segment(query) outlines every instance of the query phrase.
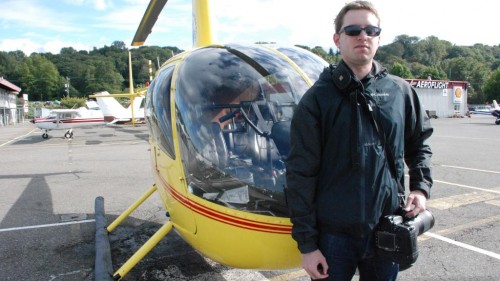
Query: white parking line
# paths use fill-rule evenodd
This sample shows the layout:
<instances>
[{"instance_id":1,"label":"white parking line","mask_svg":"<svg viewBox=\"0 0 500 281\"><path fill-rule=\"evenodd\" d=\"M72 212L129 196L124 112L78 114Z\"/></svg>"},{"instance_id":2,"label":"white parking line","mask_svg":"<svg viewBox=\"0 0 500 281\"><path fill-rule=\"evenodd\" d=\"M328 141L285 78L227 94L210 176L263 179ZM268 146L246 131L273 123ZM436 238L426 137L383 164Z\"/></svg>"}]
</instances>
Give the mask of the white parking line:
<instances>
[{"instance_id":1,"label":"white parking line","mask_svg":"<svg viewBox=\"0 0 500 281\"><path fill-rule=\"evenodd\" d=\"M485 250L476 247L460 242L441 236L430 232L426 232L423 234L440 240L457 246L483 254L500 260L500 254L498 254Z\"/></svg>"},{"instance_id":2,"label":"white parking line","mask_svg":"<svg viewBox=\"0 0 500 281\"><path fill-rule=\"evenodd\" d=\"M37 225L20 227L8 228L0 229L0 232L16 231L30 229L44 228L51 227L67 225L76 224L86 223L95 222L95 220L94 219L90 219L88 220L84 220L67 222L50 224Z\"/></svg>"},{"instance_id":3,"label":"white parking line","mask_svg":"<svg viewBox=\"0 0 500 281\"><path fill-rule=\"evenodd\" d=\"M427 202L427 206L433 208L442 210L454 208L466 205L474 204L476 203L485 202L496 199L499 195L485 192L474 192L472 193L462 194L446 197L435 199L431 199Z\"/></svg>"},{"instance_id":4,"label":"white parking line","mask_svg":"<svg viewBox=\"0 0 500 281\"><path fill-rule=\"evenodd\" d=\"M463 167L458 166L446 165L440 165L438 166L453 168L467 170L483 172L489 173L493 173L500 174L500 172L499 171L495 171L479 169Z\"/></svg>"},{"instance_id":5,"label":"white parking line","mask_svg":"<svg viewBox=\"0 0 500 281\"><path fill-rule=\"evenodd\" d=\"M4 143L0 144L0 148L1 147L15 141L16 140L24 137L30 134L37 129L33 129L33 130L24 135L17 137Z\"/></svg>"},{"instance_id":6,"label":"white parking line","mask_svg":"<svg viewBox=\"0 0 500 281\"><path fill-rule=\"evenodd\" d=\"M436 182L451 185L467 188L471 189L478 190L486 192L500 194L500 191L492 189L489 189L477 187L466 185L459 184L455 183L447 182L446 181L434 180L434 182Z\"/></svg>"}]
</instances>

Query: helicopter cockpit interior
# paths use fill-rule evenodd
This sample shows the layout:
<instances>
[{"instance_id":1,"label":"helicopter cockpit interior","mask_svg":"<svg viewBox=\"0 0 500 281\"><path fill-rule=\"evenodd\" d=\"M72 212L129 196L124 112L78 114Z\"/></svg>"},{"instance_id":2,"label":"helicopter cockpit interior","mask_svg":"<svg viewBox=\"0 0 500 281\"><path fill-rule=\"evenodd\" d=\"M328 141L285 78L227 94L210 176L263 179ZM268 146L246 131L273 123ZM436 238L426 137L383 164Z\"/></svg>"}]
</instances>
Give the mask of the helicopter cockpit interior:
<instances>
[{"instance_id":1,"label":"helicopter cockpit interior","mask_svg":"<svg viewBox=\"0 0 500 281\"><path fill-rule=\"evenodd\" d=\"M327 63L297 48L289 48L280 50L281 55L276 55L277 50L257 45L249 46L232 44L221 46L213 46L196 49L175 65L178 69L175 77L173 67L164 66L150 87L146 109L148 120L159 132L168 131L172 123L164 116L170 116L169 102L171 94L164 94L171 89L175 90L176 122L184 169L189 193L209 201L242 211L272 216L288 217L284 193L286 168L285 163L290 147L289 138L290 124L294 109L301 97L310 86L304 76L314 83ZM166 136L166 149L173 158L173 149L167 148L172 145L171 136ZM300 65L313 65L313 69L301 70ZM308 59L308 63L300 62Z\"/></svg>"}]
</instances>

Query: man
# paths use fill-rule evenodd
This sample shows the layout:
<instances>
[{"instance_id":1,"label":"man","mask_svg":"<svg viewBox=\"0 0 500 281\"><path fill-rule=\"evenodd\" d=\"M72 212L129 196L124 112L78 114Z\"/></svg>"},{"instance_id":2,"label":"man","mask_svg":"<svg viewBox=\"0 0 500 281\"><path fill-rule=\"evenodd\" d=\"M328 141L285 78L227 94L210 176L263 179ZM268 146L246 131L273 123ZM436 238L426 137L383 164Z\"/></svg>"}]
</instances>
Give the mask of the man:
<instances>
[{"instance_id":1,"label":"man","mask_svg":"<svg viewBox=\"0 0 500 281\"><path fill-rule=\"evenodd\" d=\"M371 3L364 1L355 1L345 5L335 19L335 33L333 39L342 56L340 63L325 69L320 78L302 98L295 111L291 128L291 149L287 162L287 200L293 225L292 234L302 255L302 266L312 279L351 280L357 267L361 280L396 280L399 269L398 264L376 257L373 230L382 216L394 214L399 207L404 207L407 217L413 217L425 210L432 183L430 160L432 153L426 142L433 131L415 92L403 79L391 75L377 62L373 59L380 43L380 19L378 13ZM410 177L408 194L405 205L401 206L398 196L398 182L404 186L404 166L406 162Z\"/></svg>"}]
</instances>

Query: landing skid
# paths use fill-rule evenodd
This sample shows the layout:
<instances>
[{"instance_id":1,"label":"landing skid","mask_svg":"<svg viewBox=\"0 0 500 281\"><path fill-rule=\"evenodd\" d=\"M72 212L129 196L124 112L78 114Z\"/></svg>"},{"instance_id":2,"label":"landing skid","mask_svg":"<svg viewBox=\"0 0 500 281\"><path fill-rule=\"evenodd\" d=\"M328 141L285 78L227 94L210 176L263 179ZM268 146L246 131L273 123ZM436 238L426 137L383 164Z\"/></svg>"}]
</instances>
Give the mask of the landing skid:
<instances>
[{"instance_id":1,"label":"landing skid","mask_svg":"<svg viewBox=\"0 0 500 281\"><path fill-rule=\"evenodd\" d=\"M172 230L173 226L171 221L167 222L145 243L114 273L112 273L113 270L110 245L108 234L112 232L119 225L138 207L152 194L157 190L156 184L147 191L125 211L108 226L106 227L107 221L105 217L104 206L104 200L102 196L95 199L95 219L96 223L95 246L95 251L96 255L95 262L95 280L105 281L120 280L139 262Z\"/></svg>"}]
</instances>

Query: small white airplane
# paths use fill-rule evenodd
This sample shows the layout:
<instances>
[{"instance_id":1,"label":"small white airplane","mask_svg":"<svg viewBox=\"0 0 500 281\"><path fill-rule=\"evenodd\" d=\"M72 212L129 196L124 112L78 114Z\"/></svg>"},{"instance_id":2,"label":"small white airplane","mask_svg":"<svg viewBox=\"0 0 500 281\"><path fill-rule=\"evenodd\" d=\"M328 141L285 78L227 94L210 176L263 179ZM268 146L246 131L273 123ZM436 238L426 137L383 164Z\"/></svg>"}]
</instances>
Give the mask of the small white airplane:
<instances>
[{"instance_id":1,"label":"small white airplane","mask_svg":"<svg viewBox=\"0 0 500 281\"><path fill-rule=\"evenodd\" d=\"M500 125L500 107L495 99L494 101L493 99L493 107L491 113L492 115L496 117L495 124Z\"/></svg>"},{"instance_id":2,"label":"small white airplane","mask_svg":"<svg viewBox=\"0 0 500 281\"><path fill-rule=\"evenodd\" d=\"M73 128L80 127L89 127L101 125L106 125L103 115L100 110L90 110L84 107L81 107L77 109L53 109L46 117L35 118L30 121L32 123L37 127L45 131L42 135L43 139L48 139L48 131L53 130L67 130L64 135L65 138L72 138L73 134Z\"/></svg>"},{"instance_id":3,"label":"small white airplane","mask_svg":"<svg viewBox=\"0 0 500 281\"><path fill-rule=\"evenodd\" d=\"M126 108L121 105L113 96L121 96L119 95L111 95L108 91L103 91L90 96L91 97L96 99L99 106L104 116L104 120L110 124L116 124L130 122L133 120L136 122L144 122L144 109L143 105L144 95L136 95L130 105Z\"/></svg>"},{"instance_id":4,"label":"small white airplane","mask_svg":"<svg viewBox=\"0 0 500 281\"><path fill-rule=\"evenodd\" d=\"M470 113L476 115L490 115L493 109L490 105L477 105L471 107Z\"/></svg>"},{"instance_id":5,"label":"small white airplane","mask_svg":"<svg viewBox=\"0 0 500 281\"><path fill-rule=\"evenodd\" d=\"M470 111L471 114L478 115L492 115L496 117L495 124L500 125L500 107L495 99L494 101L493 99L493 107L489 106L489 105L477 107Z\"/></svg>"}]
</instances>

